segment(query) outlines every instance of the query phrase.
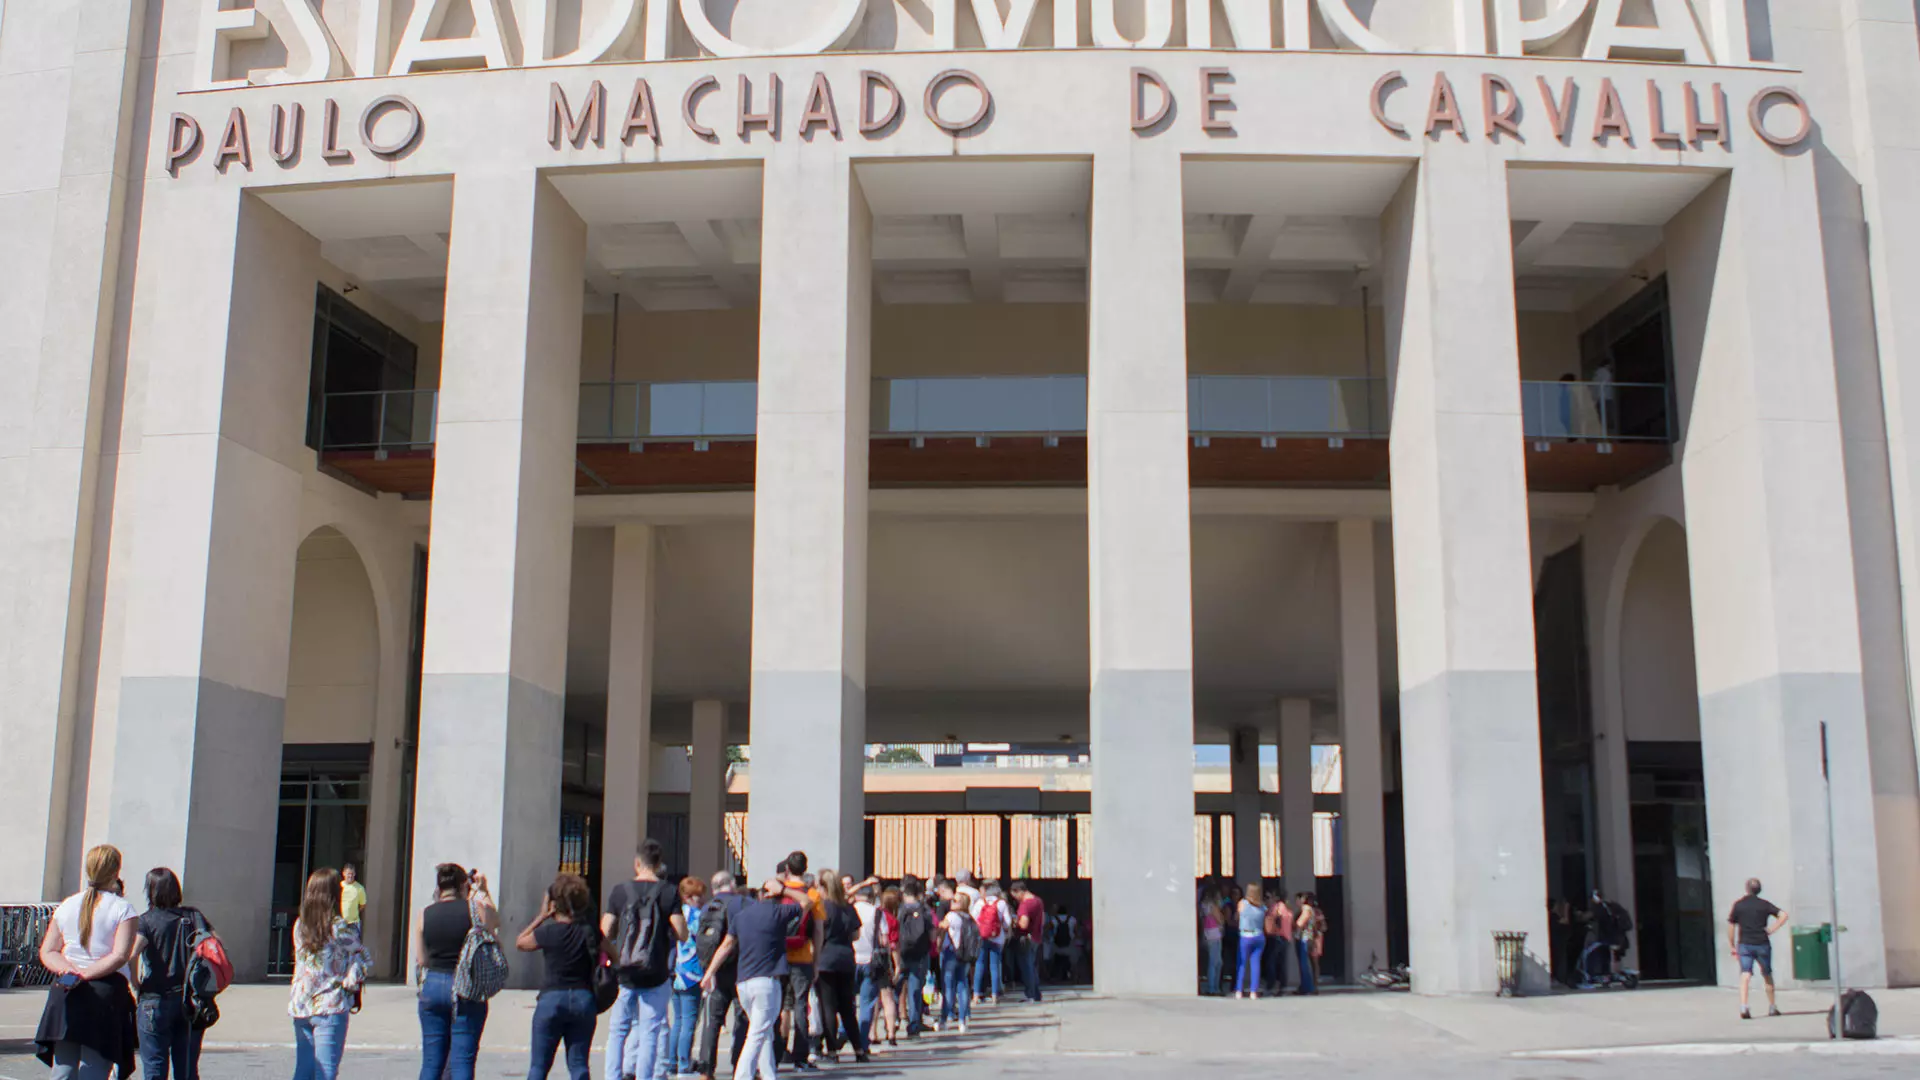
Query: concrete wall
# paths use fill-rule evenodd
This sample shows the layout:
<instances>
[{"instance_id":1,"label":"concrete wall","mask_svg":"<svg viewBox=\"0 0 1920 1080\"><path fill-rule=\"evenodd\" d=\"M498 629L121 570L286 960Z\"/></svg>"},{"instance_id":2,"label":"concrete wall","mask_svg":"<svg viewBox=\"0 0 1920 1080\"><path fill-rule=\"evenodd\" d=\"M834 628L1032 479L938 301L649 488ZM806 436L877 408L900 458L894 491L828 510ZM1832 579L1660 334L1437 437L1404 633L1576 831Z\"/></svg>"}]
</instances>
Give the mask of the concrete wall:
<instances>
[{"instance_id":1,"label":"concrete wall","mask_svg":"<svg viewBox=\"0 0 1920 1080\"><path fill-rule=\"evenodd\" d=\"M344 536L329 528L309 537L300 547L295 573L292 643L289 660L285 743L369 743L374 741L381 644L373 593L358 553Z\"/></svg>"},{"instance_id":2,"label":"concrete wall","mask_svg":"<svg viewBox=\"0 0 1920 1080\"><path fill-rule=\"evenodd\" d=\"M1688 591L1688 556L1685 534L1677 524L1667 521L1653 526L1635 556L1623 599L1619 643L1626 739L1633 741L1698 741L1700 737L1699 704L1695 676L1692 609Z\"/></svg>"}]
</instances>

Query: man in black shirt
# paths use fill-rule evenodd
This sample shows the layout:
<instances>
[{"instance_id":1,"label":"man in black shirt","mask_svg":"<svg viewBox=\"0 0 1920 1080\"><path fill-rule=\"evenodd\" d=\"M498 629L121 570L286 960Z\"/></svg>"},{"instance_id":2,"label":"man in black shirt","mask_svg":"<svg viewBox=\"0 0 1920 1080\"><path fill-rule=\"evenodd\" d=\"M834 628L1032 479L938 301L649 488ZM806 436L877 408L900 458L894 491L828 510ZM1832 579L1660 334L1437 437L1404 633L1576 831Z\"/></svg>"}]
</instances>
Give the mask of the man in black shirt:
<instances>
[{"instance_id":1,"label":"man in black shirt","mask_svg":"<svg viewBox=\"0 0 1920 1080\"><path fill-rule=\"evenodd\" d=\"M743 1050L747 1024L745 1012L737 1005L737 956L729 955L722 961L720 949L731 932L733 918L749 899L736 891L736 878L728 871L719 871L711 879L713 895L702 911L697 952L704 971L713 977L703 996L697 1027L695 1058L696 1071L711 1080L716 1070L719 1030L730 1009L734 1014L732 1059L736 1067Z\"/></svg>"},{"instance_id":2,"label":"man in black shirt","mask_svg":"<svg viewBox=\"0 0 1920 1080\"><path fill-rule=\"evenodd\" d=\"M1740 1000L1742 1019L1751 1019L1749 1004L1750 984L1755 966L1760 968L1769 1004L1769 1016L1779 1017L1772 968L1771 936L1787 924L1788 913L1760 897L1762 886L1758 879L1749 879L1746 884L1746 895L1734 904L1728 919L1728 936L1730 951L1741 967Z\"/></svg>"},{"instance_id":3,"label":"man in black shirt","mask_svg":"<svg viewBox=\"0 0 1920 1080\"><path fill-rule=\"evenodd\" d=\"M647 1079L654 1075L660 1033L666 1024L671 1000L671 969L674 943L687 940L688 929L680 908L677 884L659 879L664 865L663 847L651 837L642 844L635 859L635 879L612 889L600 929L607 942L607 951L620 965L628 925L643 927L651 923L650 949L640 964L620 968L620 990L609 1017L605 1077L609 1080Z\"/></svg>"}]
</instances>

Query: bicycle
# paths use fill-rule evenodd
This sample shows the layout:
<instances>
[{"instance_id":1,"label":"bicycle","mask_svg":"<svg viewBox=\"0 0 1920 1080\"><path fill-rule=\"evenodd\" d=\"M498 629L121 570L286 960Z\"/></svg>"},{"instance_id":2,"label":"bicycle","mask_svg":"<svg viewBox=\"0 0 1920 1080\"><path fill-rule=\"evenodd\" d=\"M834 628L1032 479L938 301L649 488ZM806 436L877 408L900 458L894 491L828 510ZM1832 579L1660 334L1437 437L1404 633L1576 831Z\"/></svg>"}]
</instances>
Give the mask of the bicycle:
<instances>
[{"instance_id":1,"label":"bicycle","mask_svg":"<svg viewBox=\"0 0 1920 1080\"><path fill-rule=\"evenodd\" d=\"M1410 968L1405 964L1389 965L1386 969L1379 968L1377 954L1372 955L1368 968L1358 977L1361 983L1376 990L1389 991L1410 989L1411 983Z\"/></svg>"}]
</instances>

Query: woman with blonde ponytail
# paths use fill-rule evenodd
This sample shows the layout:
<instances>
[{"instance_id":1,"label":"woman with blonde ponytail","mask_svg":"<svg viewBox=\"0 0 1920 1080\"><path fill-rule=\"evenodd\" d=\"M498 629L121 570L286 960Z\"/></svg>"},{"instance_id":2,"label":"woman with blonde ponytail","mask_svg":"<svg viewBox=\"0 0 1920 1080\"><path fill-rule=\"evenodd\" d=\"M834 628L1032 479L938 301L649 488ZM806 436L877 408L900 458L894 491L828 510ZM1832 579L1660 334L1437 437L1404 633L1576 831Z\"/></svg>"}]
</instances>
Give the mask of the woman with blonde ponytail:
<instances>
[{"instance_id":1,"label":"woman with blonde ponytail","mask_svg":"<svg viewBox=\"0 0 1920 1080\"><path fill-rule=\"evenodd\" d=\"M137 1050L133 999L124 970L134 949L137 918L120 882L121 853L110 845L97 845L86 853L84 887L57 907L41 945L40 962L55 977L35 1039L40 1059L52 1068L52 1080L107 1080L116 1066L123 1075L132 1072Z\"/></svg>"}]
</instances>

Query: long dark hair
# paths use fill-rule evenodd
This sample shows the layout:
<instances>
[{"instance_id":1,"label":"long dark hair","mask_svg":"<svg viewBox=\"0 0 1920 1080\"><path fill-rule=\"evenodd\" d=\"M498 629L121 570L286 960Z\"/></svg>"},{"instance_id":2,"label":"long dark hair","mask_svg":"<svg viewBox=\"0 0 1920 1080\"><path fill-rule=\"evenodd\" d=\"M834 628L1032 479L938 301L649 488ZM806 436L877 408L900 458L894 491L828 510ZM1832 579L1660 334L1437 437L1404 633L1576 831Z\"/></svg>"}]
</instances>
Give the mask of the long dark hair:
<instances>
[{"instance_id":1,"label":"long dark hair","mask_svg":"<svg viewBox=\"0 0 1920 1080\"><path fill-rule=\"evenodd\" d=\"M180 908L183 903L183 894L179 879L171 869L164 867L157 867L148 872L145 879L145 894L150 908L154 910Z\"/></svg>"},{"instance_id":2,"label":"long dark hair","mask_svg":"<svg viewBox=\"0 0 1920 1080\"><path fill-rule=\"evenodd\" d=\"M298 952L315 953L320 951L332 937L334 921L340 909L341 899L341 879L338 871L329 867L313 871L307 880L300 905L296 931L296 948Z\"/></svg>"}]
</instances>

